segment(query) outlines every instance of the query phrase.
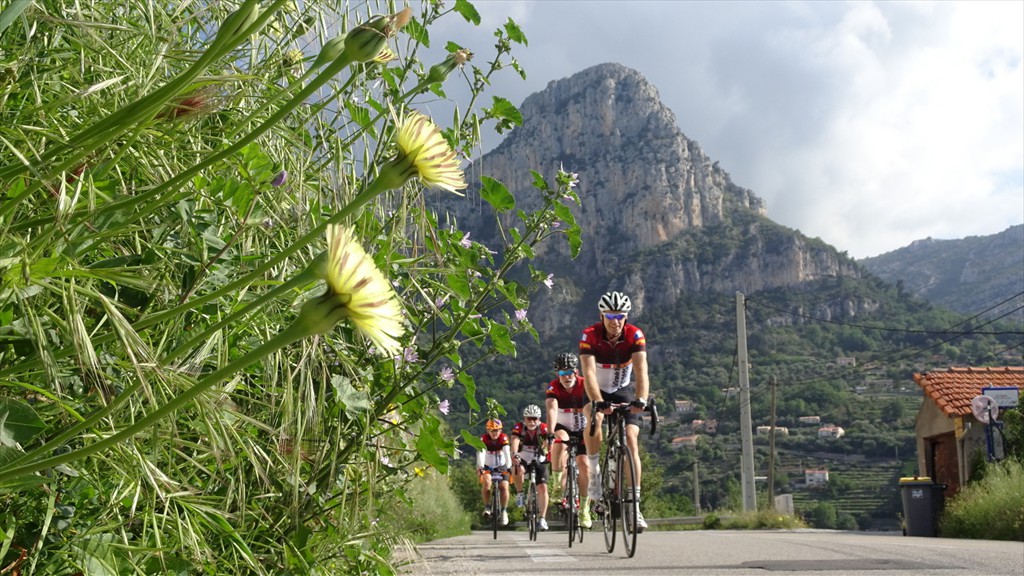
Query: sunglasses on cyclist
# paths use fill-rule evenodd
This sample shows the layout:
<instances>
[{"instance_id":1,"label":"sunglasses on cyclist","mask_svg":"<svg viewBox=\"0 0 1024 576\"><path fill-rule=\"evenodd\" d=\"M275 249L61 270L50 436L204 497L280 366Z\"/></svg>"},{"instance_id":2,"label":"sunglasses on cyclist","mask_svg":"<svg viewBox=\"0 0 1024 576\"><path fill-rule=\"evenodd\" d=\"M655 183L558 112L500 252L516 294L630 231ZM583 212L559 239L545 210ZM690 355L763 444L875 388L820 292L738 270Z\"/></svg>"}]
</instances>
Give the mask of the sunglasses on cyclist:
<instances>
[{"instance_id":1,"label":"sunglasses on cyclist","mask_svg":"<svg viewBox=\"0 0 1024 576\"><path fill-rule=\"evenodd\" d=\"M540 419L537 417L526 417L525 420L528 421L537 421Z\"/></svg>"},{"instance_id":2,"label":"sunglasses on cyclist","mask_svg":"<svg viewBox=\"0 0 1024 576\"><path fill-rule=\"evenodd\" d=\"M624 320L628 316L624 313L604 313L603 315L605 319L612 320Z\"/></svg>"},{"instance_id":3,"label":"sunglasses on cyclist","mask_svg":"<svg viewBox=\"0 0 1024 576\"><path fill-rule=\"evenodd\" d=\"M558 370L557 372L558 376L567 376L575 374L575 370Z\"/></svg>"}]
</instances>

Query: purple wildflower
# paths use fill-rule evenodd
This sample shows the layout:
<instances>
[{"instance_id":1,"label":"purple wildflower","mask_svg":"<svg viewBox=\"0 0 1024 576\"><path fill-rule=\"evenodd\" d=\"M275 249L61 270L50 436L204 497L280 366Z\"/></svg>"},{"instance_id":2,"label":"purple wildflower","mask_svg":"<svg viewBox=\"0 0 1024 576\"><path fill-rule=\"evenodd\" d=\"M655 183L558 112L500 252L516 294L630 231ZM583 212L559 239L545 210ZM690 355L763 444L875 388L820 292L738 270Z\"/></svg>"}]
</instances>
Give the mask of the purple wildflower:
<instances>
[{"instance_id":1,"label":"purple wildflower","mask_svg":"<svg viewBox=\"0 0 1024 576\"><path fill-rule=\"evenodd\" d=\"M465 248L470 248L472 243L469 238L470 236L470 232L466 232L460 242L461 246Z\"/></svg>"},{"instance_id":2,"label":"purple wildflower","mask_svg":"<svg viewBox=\"0 0 1024 576\"><path fill-rule=\"evenodd\" d=\"M408 362L413 363L419 360L417 351L411 347L406 347L403 352L404 361Z\"/></svg>"},{"instance_id":3,"label":"purple wildflower","mask_svg":"<svg viewBox=\"0 0 1024 576\"><path fill-rule=\"evenodd\" d=\"M279 187L285 184L287 180L288 176L287 171L283 170L272 179L271 184L274 188Z\"/></svg>"},{"instance_id":4,"label":"purple wildflower","mask_svg":"<svg viewBox=\"0 0 1024 576\"><path fill-rule=\"evenodd\" d=\"M527 310L523 309L517 309L515 312L515 319L520 322L525 321L527 316Z\"/></svg>"},{"instance_id":5,"label":"purple wildflower","mask_svg":"<svg viewBox=\"0 0 1024 576\"><path fill-rule=\"evenodd\" d=\"M454 372L451 367L444 366L439 372L439 375L441 379L447 382L452 382L455 378Z\"/></svg>"},{"instance_id":6,"label":"purple wildflower","mask_svg":"<svg viewBox=\"0 0 1024 576\"><path fill-rule=\"evenodd\" d=\"M449 414L450 406L450 402L447 398L439 403L438 408L441 413L445 415Z\"/></svg>"},{"instance_id":7,"label":"purple wildflower","mask_svg":"<svg viewBox=\"0 0 1024 576\"><path fill-rule=\"evenodd\" d=\"M552 288L554 283L553 280L553 274L548 274L547 278L543 281L543 283L548 289Z\"/></svg>"}]
</instances>

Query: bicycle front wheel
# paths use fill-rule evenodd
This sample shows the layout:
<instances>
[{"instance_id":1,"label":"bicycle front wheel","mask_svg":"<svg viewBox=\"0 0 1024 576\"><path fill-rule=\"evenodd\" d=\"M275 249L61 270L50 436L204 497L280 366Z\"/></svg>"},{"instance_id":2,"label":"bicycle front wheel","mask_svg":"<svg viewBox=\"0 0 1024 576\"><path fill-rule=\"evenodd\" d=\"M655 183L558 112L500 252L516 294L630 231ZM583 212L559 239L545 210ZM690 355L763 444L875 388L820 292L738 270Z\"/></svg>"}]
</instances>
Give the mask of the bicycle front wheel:
<instances>
[{"instance_id":1,"label":"bicycle front wheel","mask_svg":"<svg viewBox=\"0 0 1024 576\"><path fill-rule=\"evenodd\" d=\"M601 514L600 514L603 527L603 532L607 551L610 553L614 551L616 540L616 510L613 505L616 501L616 497L614 484L615 476L610 472L609 462L613 460L617 451L614 447L609 447L605 454L601 466L601 472L599 477L594 479L602 484L602 498L600 502Z\"/></svg>"},{"instance_id":2,"label":"bicycle front wheel","mask_svg":"<svg viewBox=\"0 0 1024 576\"><path fill-rule=\"evenodd\" d=\"M637 522L639 507L639 500L635 496L636 475L631 451L628 445L623 445L618 456L617 477L617 485L621 487L620 494L623 543L626 549L627 557L632 558L636 550Z\"/></svg>"},{"instance_id":3,"label":"bicycle front wheel","mask_svg":"<svg viewBox=\"0 0 1024 576\"><path fill-rule=\"evenodd\" d=\"M531 481L529 492L528 490L527 512L529 531L529 536L531 541L537 541L538 523L538 508L537 491L535 483Z\"/></svg>"},{"instance_id":4,"label":"bicycle front wheel","mask_svg":"<svg viewBox=\"0 0 1024 576\"><path fill-rule=\"evenodd\" d=\"M492 482L491 499L491 516L493 533L493 537L496 541L500 517L500 507L499 484L498 482Z\"/></svg>"},{"instance_id":5,"label":"bicycle front wheel","mask_svg":"<svg viewBox=\"0 0 1024 576\"><path fill-rule=\"evenodd\" d=\"M579 521L578 516L578 499L577 492L578 488L577 479L577 472L574 463L570 463L567 470L566 487L565 493L566 501L566 525L568 533L568 537L569 547L571 548L575 538Z\"/></svg>"}]
</instances>

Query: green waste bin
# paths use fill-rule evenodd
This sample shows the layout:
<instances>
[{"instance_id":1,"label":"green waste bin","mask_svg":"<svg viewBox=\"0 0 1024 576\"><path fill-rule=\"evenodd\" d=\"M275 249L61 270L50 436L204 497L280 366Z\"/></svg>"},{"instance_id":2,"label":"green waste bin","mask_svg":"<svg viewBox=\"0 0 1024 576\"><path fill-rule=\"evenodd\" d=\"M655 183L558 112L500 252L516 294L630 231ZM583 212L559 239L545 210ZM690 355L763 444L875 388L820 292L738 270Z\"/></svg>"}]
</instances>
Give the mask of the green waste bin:
<instances>
[{"instance_id":1,"label":"green waste bin","mask_svg":"<svg viewBox=\"0 0 1024 576\"><path fill-rule=\"evenodd\" d=\"M899 482L902 500L904 520L904 536L914 536L933 537L937 536L939 515L944 505L944 495L945 485L934 483L930 477L915 477L902 477Z\"/></svg>"}]
</instances>

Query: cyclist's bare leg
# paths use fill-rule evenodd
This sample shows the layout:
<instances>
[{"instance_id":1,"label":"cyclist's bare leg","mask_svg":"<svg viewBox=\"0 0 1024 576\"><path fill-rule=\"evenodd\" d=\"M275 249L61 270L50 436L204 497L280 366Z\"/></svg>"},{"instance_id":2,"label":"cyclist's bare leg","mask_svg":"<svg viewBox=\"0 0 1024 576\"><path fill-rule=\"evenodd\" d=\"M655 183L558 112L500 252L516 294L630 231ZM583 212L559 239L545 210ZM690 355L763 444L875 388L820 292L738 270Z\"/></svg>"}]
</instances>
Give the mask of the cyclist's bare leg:
<instances>
[{"instance_id":1,"label":"cyclist's bare leg","mask_svg":"<svg viewBox=\"0 0 1024 576\"><path fill-rule=\"evenodd\" d=\"M641 476L641 469L638 438L639 434L639 426L629 423L626 427L626 441L627 445L630 449L634 463L634 468L636 480L636 487L642 487Z\"/></svg>"},{"instance_id":2,"label":"cyclist's bare leg","mask_svg":"<svg viewBox=\"0 0 1024 576\"><path fill-rule=\"evenodd\" d=\"M503 480L499 485L500 504L502 509L507 509L507 506L509 498L509 483L507 480Z\"/></svg>"},{"instance_id":3,"label":"cyclist's bare leg","mask_svg":"<svg viewBox=\"0 0 1024 576\"><path fill-rule=\"evenodd\" d=\"M579 472L578 482L579 486L580 494L585 496L587 495L590 481L590 463L589 458L584 454L580 454L576 459Z\"/></svg>"},{"instance_id":4,"label":"cyclist's bare leg","mask_svg":"<svg viewBox=\"0 0 1024 576\"><path fill-rule=\"evenodd\" d=\"M600 411L594 414L595 421L593 437L590 434L590 425L588 424L583 433L584 441L587 455L596 455L600 453L603 436L602 427L604 416Z\"/></svg>"},{"instance_id":5,"label":"cyclist's bare leg","mask_svg":"<svg viewBox=\"0 0 1024 576\"><path fill-rule=\"evenodd\" d=\"M481 492L482 500L484 505L484 509L487 510L490 504L490 485L491 485L489 473L480 475L481 487Z\"/></svg>"},{"instance_id":6,"label":"cyclist's bare leg","mask_svg":"<svg viewBox=\"0 0 1024 576\"><path fill-rule=\"evenodd\" d=\"M545 518L548 505L548 490L547 483L537 484L537 491L538 509L540 517Z\"/></svg>"},{"instance_id":7,"label":"cyclist's bare leg","mask_svg":"<svg viewBox=\"0 0 1024 576\"><path fill-rule=\"evenodd\" d=\"M516 493L522 493L523 484L524 480L524 466L521 464L512 466L511 474L512 482L516 489Z\"/></svg>"},{"instance_id":8,"label":"cyclist's bare leg","mask_svg":"<svg viewBox=\"0 0 1024 576\"><path fill-rule=\"evenodd\" d=\"M550 478L554 480L557 484L556 488L560 493L564 493L564 488L565 478L563 474L566 467L568 450L566 449L565 444L568 440L568 433L564 430L558 430L553 434L558 441L552 444L551 455L551 473Z\"/></svg>"}]
</instances>

